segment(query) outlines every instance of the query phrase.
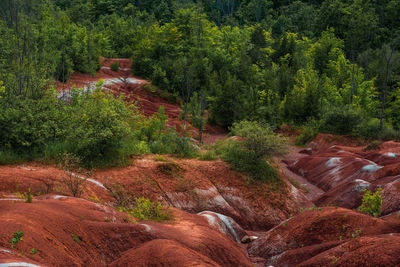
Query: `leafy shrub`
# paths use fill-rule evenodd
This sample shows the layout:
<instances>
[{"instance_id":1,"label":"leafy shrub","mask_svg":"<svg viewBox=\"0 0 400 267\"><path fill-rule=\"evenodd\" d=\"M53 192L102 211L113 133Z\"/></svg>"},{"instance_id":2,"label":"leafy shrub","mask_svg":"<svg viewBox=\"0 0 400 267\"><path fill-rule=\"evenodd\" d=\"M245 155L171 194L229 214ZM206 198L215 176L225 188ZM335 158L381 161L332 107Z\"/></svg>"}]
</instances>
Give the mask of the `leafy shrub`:
<instances>
[{"instance_id":1,"label":"leafy shrub","mask_svg":"<svg viewBox=\"0 0 400 267\"><path fill-rule=\"evenodd\" d=\"M259 123L245 120L237 123L234 123L231 129L231 134L240 136L242 138L239 142L231 138L216 143L215 150L218 155L222 155L223 159L229 163L233 169L250 174L251 177L256 180L267 181L273 182L279 180L279 176L276 170L266 161L266 157L277 156L287 153L288 148L287 143L287 138L282 137L279 135L275 135L270 127Z\"/></svg>"},{"instance_id":2,"label":"leafy shrub","mask_svg":"<svg viewBox=\"0 0 400 267\"><path fill-rule=\"evenodd\" d=\"M321 120L321 130L324 131L335 134L352 134L354 129L358 127L363 124L365 117L362 111L355 109L345 106L347 107L332 107L326 111Z\"/></svg>"},{"instance_id":3,"label":"leafy shrub","mask_svg":"<svg viewBox=\"0 0 400 267\"><path fill-rule=\"evenodd\" d=\"M362 200L362 204L358 209L359 212L367 213L375 217L379 217L382 211L382 198L381 194L382 188L380 188L374 193L371 192L371 191L364 189L365 193L363 196Z\"/></svg>"},{"instance_id":4,"label":"leafy shrub","mask_svg":"<svg viewBox=\"0 0 400 267\"><path fill-rule=\"evenodd\" d=\"M13 249L17 243L18 244L23 238L24 234L22 231L18 231L14 233L13 232L13 236L12 239L7 242L11 244L10 245L11 249Z\"/></svg>"},{"instance_id":5,"label":"leafy shrub","mask_svg":"<svg viewBox=\"0 0 400 267\"><path fill-rule=\"evenodd\" d=\"M24 199L26 203L32 203L33 199L33 196L31 192L31 188L28 188L28 192L20 193L18 192L16 193L18 197Z\"/></svg>"},{"instance_id":6,"label":"leafy shrub","mask_svg":"<svg viewBox=\"0 0 400 267\"><path fill-rule=\"evenodd\" d=\"M393 140L400 141L400 131L398 130L396 130L388 126L385 126L383 130L379 133L379 138L382 140L388 141L389 140Z\"/></svg>"},{"instance_id":7,"label":"leafy shrub","mask_svg":"<svg viewBox=\"0 0 400 267\"><path fill-rule=\"evenodd\" d=\"M190 142L190 137L180 137L175 129L169 129L169 131L161 134L157 140L153 142L149 145L151 152L157 154L173 154L179 157L186 158L192 158L197 157L198 151Z\"/></svg>"},{"instance_id":8,"label":"leafy shrub","mask_svg":"<svg viewBox=\"0 0 400 267\"><path fill-rule=\"evenodd\" d=\"M273 182L279 180L279 176L276 170L262 158L258 157L258 155L252 151L243 148L239 141L228 145L223 156L224 160L225 160L230 164L232 168L240 172L244 172L249 174L252 178L256 180Z\"/></svg>"},{"instance_id":9,"label":"leafy shrub","mask_svg":"<svg viewBox=\"0 0 400 267\"><path fill-rule=\"evenodd\" d=\"M243 138L242 144L244 148L252 152L256 158L262 158L268 156L278 156L286 154L288 150L287 142L287 138L275 134L272 130L268 125L263 125L255 121L251 121L243 120L243 121L234 123L231 129L231 133L234 135L237 135Z\"/></svg>"},{"instance_id":10,"label":"leafy shrub","mask_svg":"<svg viewBox=\"0 0 400 267\"><path fill-rule=\"evenodd\" d=\"M59 137L62 132L63 113L57 110L64 108L56 99L54 91L49 90L43 98L38 100L11 96L0 98L0 145L3 151L14 151L20 155L29 154L35 154L43 149L44 145L49 141Z\"/></svg>"},{"instance_id":11,"label":"leafy shrub","mask_svg":"<svg viewBox=\"0 0 400 267\"><path fill-rule=\"evenodd\" d=\"M16 153L16 152L9 149L2 151L0 149L0 165L1 165L15 164L20 163L30 159L28 155L20 154Z\"/></svg>"},{"instance_id":12,"label":"leafy shrub","mask_svg":"<svg viewBox=\"0 0 400 267\"><path fill-rule=\"evenodd\" d=\"M71 100L67 103L63 100L58 100L56 91L48 90L42 98L36 99L21 98L12 96L0 98L0 152L0 164L15 163L25 160L41 159L48 160L55 159L59 161L65 152L81 157L81 164L86 167L103 167L125 164L129 155L136 154L149 153L148 145L139 140L140 135L136 136L142 117L138 114L133 106L127 105L121 97L116 97L110 93L100 91L103 84L99 83L93 91L71 90Z\"/></svg>"},{"instance_id":13,"label":"leafy shrub","mask_svg":"<svg viewBox=\"0 0 400 267\"><path fill-rule=\"evenodd\" d=\"M366 120L361 123L359 121L355 126L353 130L353 135L367 138L368 139L375 139L379 138L380 132L381 132L379 119L373 118L372 119Z\"/></svg>"},{"instance_id":14,"label":"leafy shrub","mask_svg":"<svg viewBox=\"0 0 400 267\"><path fill-rule=\"evenodd\" d=\"M100 91L101 83L99 83L93 94L75 95L69 108L69 114L71 121L66 139L67 146L73 151L68 151L81 158L81 162L85 167L109 166L118 165L125 161L129 153L125 148L132 138L131 124L136 116L133 107L126 105L122 98L116 98L110 93Z\"/></svg>"},{"instance_id":15,"label":"leafy shrub","mask_svg":"<svg viewBox=\"0 0 400 267\"><path fill-rule=\"evenodd\" d=\"M125 212L141 220L151 220L159 222L161 222L165 220L169 217L167 212L164 212L164 209L161 203L157 201L152 201L146 198L142 197L141 198L137 198L135 203L133 206L127 207L122 207L121 206L120 211Z\"/></svg>"},{"instance_id":16,"label":"leafy shrub","mask_svg":"<svg viewBox=\"0 0 400 267\"><path fill-rule=\"evenodd\" d=\"M120 67L119 63L115 62L116 63L112 63L110 66L111 70L115 72L118 72Z\"/></svg>"},{"instance_id":17,"label":"leafy shrub","mask_svg":"<svg viewBox=\"0 0 400 267\"><path fill-rule=\"evenodd\" d=\"M302 146L313 140L317 134L319 129L319 126L317 122L316 121L312 121L303 126L302 129L301 133L296 139L296 145L301 146Z\"/></svg>"}]
</instances>

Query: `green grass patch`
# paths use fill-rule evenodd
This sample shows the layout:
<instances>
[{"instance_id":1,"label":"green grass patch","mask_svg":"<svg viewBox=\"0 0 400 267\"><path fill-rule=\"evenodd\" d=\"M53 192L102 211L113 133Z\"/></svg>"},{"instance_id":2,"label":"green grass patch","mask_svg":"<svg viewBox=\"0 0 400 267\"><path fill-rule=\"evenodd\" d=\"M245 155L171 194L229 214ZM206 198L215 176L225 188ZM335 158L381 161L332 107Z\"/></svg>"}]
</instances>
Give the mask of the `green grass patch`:
<instances>
[{"instance_id":1,"label":"green grass patch","mask_svg":"<svg viewBox=\"0 0 400 267\"><path fill-rule=\"evenodd\" d=\"M217 159L218 158L215 152L216 151L210 150L207 151L202 153L201 153L198 158L199 160L208 161L212 161Z\"/></svg>"},{"instance_id":2,"label":"green grass patch","mask_svg":"<svg viewBox=\"0 0 400 267\"><path fill-rule=\"evenodd\" d=\"M169 175L175 174L179 172L181 168L180 167L177 163L173 162L166 162L157 165L157 170L164 174Z\"/></svg>"},{"instance_id":3,"label":"green grass patch","mask_svg":"<svg viewBox=\"0 0 400 267\"><path fill-rule=\"evenodd\" d=\"M161 203L157 201L152 201L149 199L143 197L137 198L135 204L131 206L127 207L120 207L119 210L133 216L138 219L143 220L148 220L160 222L164 221L170 218L171 216L165 209Z\"/></svg>"}]
</instances>

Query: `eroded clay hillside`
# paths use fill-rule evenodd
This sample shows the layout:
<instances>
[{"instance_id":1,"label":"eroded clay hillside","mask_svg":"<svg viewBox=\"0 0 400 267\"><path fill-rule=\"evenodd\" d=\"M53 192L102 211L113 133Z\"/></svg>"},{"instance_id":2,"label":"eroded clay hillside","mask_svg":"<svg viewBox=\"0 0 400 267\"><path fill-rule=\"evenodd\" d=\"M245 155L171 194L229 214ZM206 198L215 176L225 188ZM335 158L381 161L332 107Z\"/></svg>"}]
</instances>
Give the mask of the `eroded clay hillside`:
<instances>
[{"instance_id":1,"label":"eroded clay hillside","mask_svg":"<svg viewBox=\"0 0 400 267\"><path fill-rule=\"evenodd\" d=\"M229 164L220 159L205 160L193 159L181 159L171 156L149 155L137 157L124 167L93 170L89 173L75 172L61 168L55 164L29 163L0 167L0 266L260 266L395 266L400 264L400 221L398 214L400 207L400 164L400 143L386 142L376 146L358 146L344 137L320 134L306 149L294 147L283 160L274 157L270 163L278 172L280 180L272 183L250 180L246 175L232 170ZM117 94L123 93L128 101L135 101L141 113L149 117L157 112L161 105L165 107L169 127L180 127L179 115L181 111L178 103L173 104L158 92L152 92L145 86L148 82L131 75L129 59L104 59L100 71L95 78L75 73L68 84L59 84L60 97L67 97L71 88L76 86L88 89L100 79L104 80L103 87ZM123 209L123 205L139 198L161 203L166 216L163 221L140 219ZM374 191L382 187L383 217L377 218L357 212L365 189ZM207 126L205 138L208 145L227 136L223 129ZM82 192L73 192L67 181L82 181ZM118 72L112 71L109 65L117 61L121 67ZM190 129L196 137L196 129L189 125ZM26 201L29 195L32 201Z\"/></svg>"},{"instance_id":2,"label":"eroded clay hillside","mask_svg":"<svg viewBox=\"0 0 400 267\"><path fill-rule=\"evenodd\" d=\"M266 231L304 208L313 206L302 193L287 181L283 182L279 191L263 183L248 185L239 174L230 170L229 165L221 161L180 160L166 157L166 162L154 160L154 155L135 160L130 167L95 171L86 182L82 198L69 197L62 181L66 174L57 168L43 165L28 165L0 167L1 187L1 229L2 261L9 262L19 261L26 262L28 258L42 264L53 266L67 262L78 265L94 264L98 266L104 265L123 266L132 261L138 262L136 266L162 265L187 266L195 263L206 266L251 266L251 261L241 243L249 241L262 236L262 231ZM115 208L117 202L128 198L142 196L159 201L169 207L173 207L171 219L164 223L146 222L133 223L129 217ZM12 233L19 231L24 232L24 240L14 249L9 249L8 242ZM33 203L27 203L13 193L17 190L25 193L30 189L34 196ZM29 251L30 247L39 249L37 255L32 256L27 253L21 258L20 252ZM77 236L80 242L75 242L71 236ZM177 167L170 172L167 166Z\"/></svg>"}]
</instances>

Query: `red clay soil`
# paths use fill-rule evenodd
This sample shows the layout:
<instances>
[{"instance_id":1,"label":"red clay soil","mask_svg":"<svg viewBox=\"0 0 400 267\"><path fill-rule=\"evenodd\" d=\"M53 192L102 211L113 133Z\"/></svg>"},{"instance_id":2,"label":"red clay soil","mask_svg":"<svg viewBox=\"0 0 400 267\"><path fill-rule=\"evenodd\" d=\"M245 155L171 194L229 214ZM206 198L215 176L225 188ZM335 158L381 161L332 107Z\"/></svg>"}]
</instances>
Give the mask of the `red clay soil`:
<instances>
[{"instance_id":1,"label":"red clay soil","mask_svg":"<svg viewBox=\"0 0 400 267\"><path fill-rule=\"evenodd\" d=\"M180 132L182 132L183 121L178 118L181 112L180 104L172 104L165 99L160 97L161 91L158 90L154 93L149 92L144 86L146 84L150 84L150 82L133 75L131 69L131 59L118 59L102 58L100 62L101 68L94 76L87 74L73 73L67 83L56 83L56 86L59 91L64 90L68 90L72 88L77 88L84 87L97 82L101 79L106 81L112 79L113 83L109 85L105 86L118 94L123 93L125 94L128 101L136 103L141 113L148 117L159 111L160 105L164 106L166 115L168 115L168 121L167 125L170 127L175 127ZM211 144L227 134L227 129L219 126L215 126L207 124L205 128L204 139L206 144ZM194 138L198 136L198 130L188 123L187 126L187 130L191 132ZM119 72L115 72L110 69L111 64L118 63L120 66ZM136 83L125 83L126 78Z\"/></svg>"},{"instance_id":2,"label":"red clay soil","mask_svg":"<svg viewBox=\"0 0 400 267\"><path fill-rule=\"evenodd\" d=\"M360 237L369 236L375 237L383 234L396 233L400 231L400 219L396 222L390 222L365 215L350 210L339 208L330 207L326 208L316 208L312 211L307 211L295 217L284 222L269 231L263 236L251 243L248 248L249 255L252 257L261 257L267 259L267 264L279 266L293 266L313 257L317 257L326 250L333 249L344 244L351 243L356 239ZM360 256L367 254L367 244ZM308 266L327 266L327 264L316 264ZM361 266L356 264L346 266ZM384 258L385 253L382 254Z\"/></svg>"},{"instance_id":3,"label":"red clay soil","mask_svg":"<svg viewBox=\"0 0 400 267\"><path fill-rule=\"evenodd\" d=\"M330 147L340 145L340 146L355 147L364 146L367 144L366 141L360 138L350 137L351 136L338 135L319 133L314 139L313 141L309 143L309 147L310 147L315 151L322 151L327 149Z\"/></svg>"},{"instance_id":4,"label":"red clay soil","mask_svg":"<svg viewBox=\"0 0 400 267\"><path fill-rule=\"evenodd\" d=\"M35 261L24 256L17 252L11 250L9 247L5 248L0 247L0 266L4 267L13 266L19 266L40 267L45 267L49 266ZM29 254L29 250L25 253ZM17 263L20 265L15 265Z\"/></svg>"},{"instance_id":5,"label":"red clay soil","mask_svg":"<svg viewBox=\"0 0 400 267\"><path fill-rule=\"evenodd\" d=\"M45 195L41 200L35 199L33 203L27 203L8 201L1 201L0 206L0 248L10 248L9 240L14 232L21 231L25 234L23 238L13 249L9 249L11 253L5 252L6 256L2 252L0 262L21 261L15 258L15 254L25 253L25 262L33 261L54 266L104 266L111 264L118 266L167 266L172 262L183 264L177 266L187 266L195 262L202 266L251 266L250 262L237 244L218 232L209 227L205 218L201 216L188 214L178 210L172 210L173 221L163 224L151 222L135 223L129 223L130 219L127 215L109 207L81 199L65 197L54 199L54 195ZM28 251L33 248L37 248L37 255L30 255ZM139 264L127 259L140 259ZM161 257L170 255L178 258Z\"/></svg>"},{"instance_id":6,"label":"red clay soil","mask_svg":"<svg viewBox=\"0 0 400 267\"><path fill-rule=\"evenodd\" d=\"M313 184L306 179L302 176L292 171L289 167L290 163L297 161L307 156L307 154L302 153L303 149L295 146L289 146L289 153L278 163L285 176L292 180L296 181L298 185L301 185L300 189L305 189L303 191L306 197L311 201L315 200L323 194L324 194L324 191Z\"/></svg>"},{"instance_id":7,"label":"red clay soil","mask_svg":"<svg viewBox=\"0 0 400 267\"><path fill-rule=\"evenodd\" d=\"M400 234L391 234L389 235L385 235L370 237L365 237L357 238L349 242L347 242L318 255L298 265L299 266L367 266L373 267L380 266L384 267L389 266L400 266Z\"/></svg>"},{"instance_id":8,"label":"red clay soil","mask_svg":"<svg viewBox=\"0 0 400 267\"><path fill-rule=\"evenodd\" d=\"M32 163L28 164L11 166L0 166L0 199L19 199L18 192L20 195L29 191L35 196L51 193L63 195L72 196L72 194L69 188L63 180L69 176L66 173L55 166L36 164L38 163ZM92 176L84 184L84 189L82 195L83 198L101 201L105 203L113 201L115 200L106 189L95 183L96 181ZM80 176L84 176L82 173Z\"/></svg>"},{"instance_id":9,"label":"red clay soil","mask_svg":"<svg viewBox=\"0 0 400 267\"><path fill-rule=\"evenodd\" d=\"M156 161L154 156L147 156L141 159L135 160L133 165L123 168L117 168L106 170L99 170L93 175L110 188L120 185L135 196L145 196L151 199L160 201L167 205L176 207L192 213L196 213L207 210L217 212L231 217L245 229L254 230L265 230L269 229L288 217L292 214L296 214L300 208L306 208L312 205L301 192L288 183L283 183L279 185L269 185L265 183L258 183L250 184L239 174L231 170L228 164L220 160L214 161L202 161L187 159L175 159L166 157L167 162ZM171 164L179 167L170 174L162 171Z\"/></svg>"},{"instance_id":10,"label":"red clay soil","mask_svg":"<svg viewBox=\"0 0 400 267\"><path fill-rule=\"evenodd\" d=\"M127 199L137 197L145 197L162 202L165 205L178 208L193 213L205 211L213 211L231 217L244 228L250 230L267 230L296 213L302 208L311 207L312 203L308 201L302 192L287 182L270 185L266 183L250 183L240 174L231 170L228 164L220 160L214 161L205 161L177 159L165 157L166 162L156 161L154 156L147 156L136 160L128 167L94 171L84 185L82 197L89 200L106 204L118 202L109 190ZM35 164L30 164L23 166L0 166L0 199L10 199L18 201L23 201L17 193L25 193L30 189L35 199L40 195L48 193L73 196L71 191L62 180L69 176L55 166ZM172 164L172 173L167 173Z\"/></svg>"},{"instance_id":11,"label":"red clay soil","mask_svg":"<svg viewBox=\"0 0 400 267\"><path fill-rule=\"evenodd\" d=\"M137 267L160 266L163 264L163 266L203 266L207 267L222 266L217 263L197 252L191 249L183 247L175 241L163 239L157 239L146 243L138 248L131 249L124 253L122 257L110 264L110 266L122 266L120 267L128 266L134 262Z\"/></svg>"},{"instance_id":12,"label":"red clay soil","mask_svg":"<svg viewBox=\"0 0 400 267\"><path fill-rule=\"evenodd\" d=\"M343 207L350 208L358 208L361 203L361 199L364 193L363 189L369 189L374 191L378 188L382 188L383 208L383 214L388 214L400 209L400 153L400 143L390 141L383 143L375 150L370 150L365 146L354 147L334 145L322 150L320 145L317 150L312 149L310 154L296 160L286 161L289 165L288 168L295 173L300 175L325 192L313 202L317 205L323 205L332 204Z\"/></svg>"}]
</instances>

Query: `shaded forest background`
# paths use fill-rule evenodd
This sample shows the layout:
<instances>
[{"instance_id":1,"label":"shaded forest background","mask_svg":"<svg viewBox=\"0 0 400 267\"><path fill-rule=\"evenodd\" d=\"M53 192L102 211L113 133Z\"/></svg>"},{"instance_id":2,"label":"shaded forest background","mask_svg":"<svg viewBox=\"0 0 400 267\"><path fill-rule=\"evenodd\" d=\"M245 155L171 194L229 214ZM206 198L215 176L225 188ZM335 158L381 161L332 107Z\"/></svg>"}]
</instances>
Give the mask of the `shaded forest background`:
<instances>
[{"instance_id":1,"label":"shaded forest background","mask_svg":"<svg viewBox=\"0 0 400 267\"><path fill-rule=\"evenodd\" d=\"M213 0L186 1L180 0L3 0L0 4L0 107L0 145L5 149L30 149L67 136L66 120L57 107L60 103L49 97L49 87L55 80L67 81L72 72L95 73L99 68L99 56L132 58L134 74L148 79L162 90L188 99L194 94L200 104L209 110L208 122L228 127L244 119L266 123L276 128L285 123L302 127L312 135L317 131L374 138L399 139L400 119L400 5L399 0L327 0L323 1ZM83 123L75 121L77 128ZM82 108L83 102L75 101Z\"/></svg>"}]
</instances>

